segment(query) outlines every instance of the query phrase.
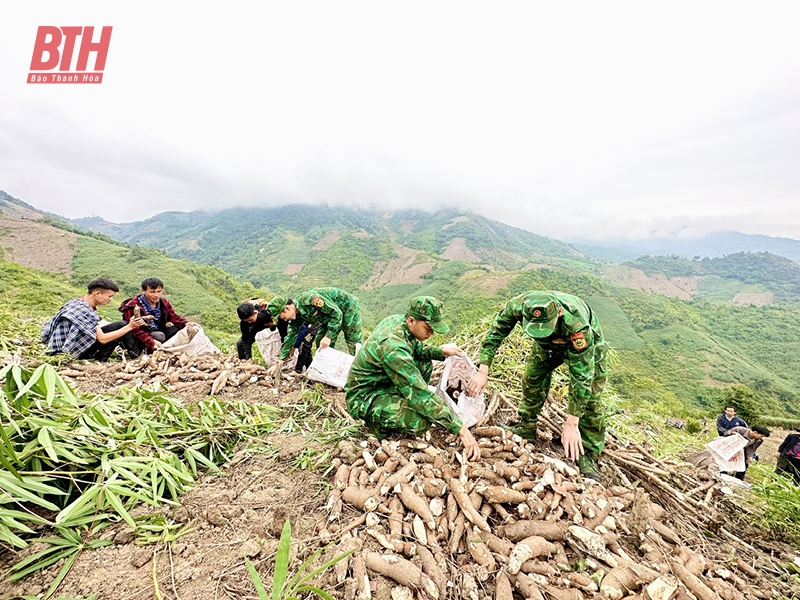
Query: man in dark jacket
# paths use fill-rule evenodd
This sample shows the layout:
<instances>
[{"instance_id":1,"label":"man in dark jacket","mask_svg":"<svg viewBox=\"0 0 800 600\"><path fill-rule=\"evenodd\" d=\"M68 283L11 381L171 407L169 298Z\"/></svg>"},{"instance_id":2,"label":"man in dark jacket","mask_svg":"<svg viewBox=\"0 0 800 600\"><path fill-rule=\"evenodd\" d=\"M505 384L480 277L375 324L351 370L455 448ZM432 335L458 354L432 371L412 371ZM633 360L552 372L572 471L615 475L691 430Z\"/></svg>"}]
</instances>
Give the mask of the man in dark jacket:
<instances>
[{"instance_id":1,"label":"man in dark jacket","mask_svg":"<svg viewBox=\"0 0 800 600\"><path fill-rule=\"evenodd\" d=\"M136 329L132 333L140 350L151 352L160 348L162 343L169 339L186 326L187 320L183 317L176 314L169 301L162 297L164 285L160 279L152 277L144 280L141 285L141 293L135 297L126 299L119 308L125 320L129 320L138 313L147 321L145 325Z\"/></svg>"},{"instance_id":2,"label":"man in dark jacket","mask_svg":"<svg viewBox=\"0 0 800 600\"><path fill-rule=\"evenodd\" d=\"M272 314L268 311L264 299L252 298L241 303L237 309L240 322L241 337L235 342L239 359L244 360L252 360L252 347L255 342L256 334L266 329L274 330L276 326ZM286 334L286 322L277 324L282 342Z\"/></svg>"},{"instance_id":3,"label":"man in dark jacket","mask_svg":"<svg viewBox=\"0 0 800 600\"><path fill-rule=\"evenodd\" d=\"M719 435L723 436L727 434L725 433L734 427L748 427L747 423L742 419L736 415L736 411L734 407L729 406L725 408L723 413L719 415L716 421L716 425Z\"/></svg>"}]
</instances>

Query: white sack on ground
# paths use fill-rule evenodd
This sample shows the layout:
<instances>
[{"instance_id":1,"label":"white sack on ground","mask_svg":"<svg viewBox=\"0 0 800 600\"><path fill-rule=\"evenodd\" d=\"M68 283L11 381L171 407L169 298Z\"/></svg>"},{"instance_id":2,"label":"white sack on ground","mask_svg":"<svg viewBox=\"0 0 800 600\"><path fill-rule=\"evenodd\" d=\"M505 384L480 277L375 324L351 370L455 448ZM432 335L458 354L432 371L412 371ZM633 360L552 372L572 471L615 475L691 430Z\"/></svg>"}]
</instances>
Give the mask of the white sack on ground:
<instances>
[{"instance_id":1,"label":"white sack on ground","mask_svg":"<svg viewBox=\"0 0 800 600\"><path fill-rule=\"evenodd\" d=\"M329 347L322 349L318 349L306 373L308 379L321 382L338 388L343 389L346 383L350 368L355 357L347 353Z\"/></svg>"},{"instance_id":2,"label":"white sack on ground","mask_svg":"<svg viewBox=\"0 0 800 600\"><path fill-rule=\"evenodd\" d=\"M205 334L202 327L195 323L188 323L187 326L161 345L161 350L172 353L182 353L188 356L195 356L205 354L221 353Z\"/></svg>"}]
</instances>

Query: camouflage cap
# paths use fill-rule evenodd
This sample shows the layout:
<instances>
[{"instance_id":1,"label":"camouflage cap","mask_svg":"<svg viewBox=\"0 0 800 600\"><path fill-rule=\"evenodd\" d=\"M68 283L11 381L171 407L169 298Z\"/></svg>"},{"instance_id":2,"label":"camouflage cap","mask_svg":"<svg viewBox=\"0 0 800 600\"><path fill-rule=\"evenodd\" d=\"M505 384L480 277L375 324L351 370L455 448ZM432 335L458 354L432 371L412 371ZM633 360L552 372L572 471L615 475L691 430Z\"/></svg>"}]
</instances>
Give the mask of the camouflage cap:
<instances>
[{"instance_id":1,"label":"camouflage cap","mask_svg":"<svg viewBox=\"0 0 800 600\"><path fill-rule=\"evenodd\" d=\"M288 304L289 300L287 297L281 296L275 296L269 303L267 306L267 309L275 320L277 320L280 314L287 304Z\"/></svg>"},{"instance_id":2,"label":"camouflage cap","mask_svg":"<svg viewBox=\"0 0 800 600\"><path fill-rule=\"evenodd\" d=\"M449 332L449 326L445 323L443 315L443 303L434 297L426 296L420 296L411 300L407 313L413 318L427 322L433 331L443 334Z\"/></svg>"},{"instance_id":3,"label":"camouflage cap","mask_svg":"<svg viewBox=\"0 0 800 600\"><path fill-rule=\"evenodd\" d=\"M523 304L523 328L526 334L534 338L546 338L553 334L559 317L559 310L555 302L551 300L543 301L540 299Z\"/></svg>"}]
</instances>

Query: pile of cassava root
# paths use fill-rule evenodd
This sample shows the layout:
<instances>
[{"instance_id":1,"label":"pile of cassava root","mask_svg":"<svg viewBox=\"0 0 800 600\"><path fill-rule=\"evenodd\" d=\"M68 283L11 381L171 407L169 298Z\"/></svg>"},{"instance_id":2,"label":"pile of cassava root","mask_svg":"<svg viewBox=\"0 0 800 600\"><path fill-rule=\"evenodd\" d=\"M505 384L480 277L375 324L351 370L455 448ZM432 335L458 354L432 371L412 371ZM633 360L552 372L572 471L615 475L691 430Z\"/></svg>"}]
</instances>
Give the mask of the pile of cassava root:
<instances>
[{"instance_id":1,"label":"pile of cassava root","mask_svg":"<svg viewBox=\"0 0 800 600\"><path fill-rule=\"evenodd\" d=\"M373 596L395 600L495 599L512 600L514 592L528 600L634 599L657 600L691 599L706 600L741 600L774 596L747 561L730 554L726 563L705 558L697 543L689 543L667 523L672 519L659 504L651 502L643 487L605 486L582 478L572 465L537 451L536 446L500 427L477 427L473 431L481 446L481 460L466 464L454 447L437 448L421 440L378 441L371 437L359 447L339 448L325 521L318 526L322 543L336 542L333 554L352 553L334 566L334 577L346 600L370 600Z\"/></svg>"},{"instance_id":2,"label":"pile of cassava root","mask_svg":"<svg viewBox=\"0 0 800 600\"><path fill-rule=\"evenodd\" d=\"M170 353L156 351L149 355L143 355L136 359L111 363L75 362L60 371L61 375L76 382L89 381L96 385L98 381L105 380L109 388L125 384L148 387L161 383L174 392L184 391L192 387L203 388L204 393L217 394L228 388L238 387L244 384L254 384L272 387L276 385L274 379L266 374L268 368L252 362L240 360L234 356L224 356L220 354L206 354L190 357L185 354ZM284 383L284 387L289 386L292 380L291 374Z\"/></svg>"}]
</instances>

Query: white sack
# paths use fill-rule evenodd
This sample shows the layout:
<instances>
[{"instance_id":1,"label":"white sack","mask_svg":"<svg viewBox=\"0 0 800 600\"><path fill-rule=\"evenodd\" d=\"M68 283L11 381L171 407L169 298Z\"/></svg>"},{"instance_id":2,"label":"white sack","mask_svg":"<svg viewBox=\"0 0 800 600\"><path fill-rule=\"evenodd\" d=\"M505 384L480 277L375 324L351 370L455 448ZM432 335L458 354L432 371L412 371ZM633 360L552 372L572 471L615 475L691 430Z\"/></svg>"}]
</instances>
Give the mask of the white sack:
<instances>
[{"instance_id":1,"label":"white sack","mask_svg":"<svg viewBox=\"0 0 800 600\"><path fill-rule=\"evenodd\" d=\"M721 471L727 471L740 472L745 471L744 447L748 444L748 440L739 434L731 434L733 435L719 437L706 444L705 447L710 451L713 458Z\"/></svg>"},{"instance_id":2,"label":"white sack","mask_svg":"<svg viewBox=\"0 0 800 600\"><path fill-rule=\"evenodd\" d=\"M445 359L444 368L439 384L436 389L436 394L442 398L447 404L461 419L468 428L474 426L483 417L485 410L484 394L482 392L478 398L467 396L466 389L470 378L477 373L477 369L472 362L469 357L450 356ZM456 401L446 392L451 383L456 386L457 380L450 381L456 374L463 390Z\"/></svg>"},{"instance_id":3,"label":"white sack","mask_svg":"<svg viewBox=\"0 0 800 600\"><path fill-rule=\"evenodd\" d=\"M308 379L321 382L339 388L343 389L346 383L349 373L350 368L354 360L354 356L330 347L322 349L318 349L306 373Z\"/></svg>"},{"instance_id":4,"label":"white sack","mask_svg":"<svg viewBox=\"0 0 800 600\"><path fill-rule=\"evenodd\" d=\"M185 328L180 330L171 338L161 345L161 350L171 353L183 353L190 357L205 354L220 354L220 352L204 332L202 327L194 323L189 323Z\"/></svg>"},{"instance_id":5,"label":"white sack","mask_svg":"<svg viewBox=\"0 0 800 600\"><path fill-rule=\"evenodd\" d=\"M267 328L256 333L255 338L256 344L266 364L270 366L277 362L281 344L280 334L277 328L271 331Z\"/></svg>"}]
</instances>

